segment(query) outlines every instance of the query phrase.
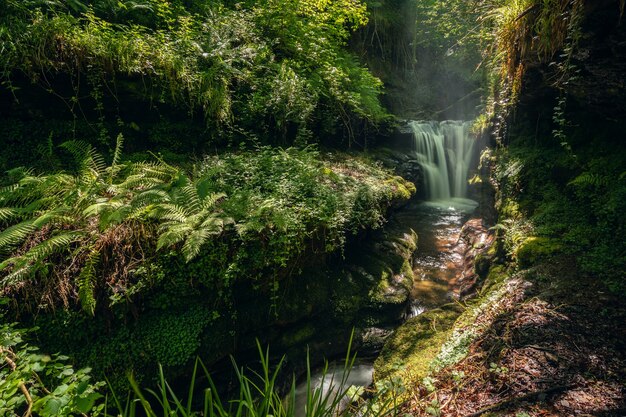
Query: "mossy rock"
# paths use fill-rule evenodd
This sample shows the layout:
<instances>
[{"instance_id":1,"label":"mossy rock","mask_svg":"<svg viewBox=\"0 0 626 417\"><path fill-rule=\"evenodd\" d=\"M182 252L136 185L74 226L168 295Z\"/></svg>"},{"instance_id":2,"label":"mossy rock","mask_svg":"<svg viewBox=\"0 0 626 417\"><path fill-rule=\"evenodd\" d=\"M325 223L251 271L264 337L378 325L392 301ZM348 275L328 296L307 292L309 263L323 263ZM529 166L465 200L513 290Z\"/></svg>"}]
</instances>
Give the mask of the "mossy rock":
<instances>
[{"instance_id":1,"label":"mossy rock","mask_svg":"<svg viewBox=\"0 0 626 417\"><path fill-rule=\"evenodd\" d=\"M399 199L403 201L409 200L416 192L416 185L400 176L395 176L385 182L391 185L395 188L395 198Z\"/></svg>"},{"instance_id":2,"label":"mossy rock","mask_svg":"<svg viewBox=\"0 0 626 417\"><path fill-rule=\"evenodd\" d=\"M479 253L476 257L474 261L474 269L477 275L481 277L481 278L485 278L488 274L490 268L493 261L494 257L487 254Z\"/></svg>"},{"instance_id":3,"label":"mossy rock","mask_svg":"<svg viewBox=\"0 0 626 417\"><path fill-rule=\"evenodd\" d=\"M394 304L396 305L405 303L407 301L413 281L413 273L409 265L408 267L403 265L400 274L393 274L388 271L383 271L377 286L369 292L369 297L372 302L383 304ZM408 261L404 264L408 265Z\"/></svg>"},{"instance_id":4,"label":"mossy rock","mask_svg":"<svg viewBox=\"0 0 626 417\"><path fill-rule=\"evenodd\" d=\"M537 264L542 261L549 259L555 255L562 252L562 244L560 240L546 237L529 237L519 246L515 254L518 264L520 268L527 268Z\"/></svg>"},{"instance_id":5,"label":"mossy rock","mask_svg":"<svg viewBox=\"0 0 626 417\"><path fill-rule=\"evenodd\" d=\"M508 218L513 219L518 218L521 216L519 204L515 201L511 199L506 199L500 203L498 209L499 215L503 218Z\"/></svg>"},{"instance_id":6,"label":"mossy rock","mask_svg":"<svg viewBox=\"0 0 626 417\"><path fill-rule=\"evenodd\" d=\"M497 265L491 265L484 283L482 290L482 294L487 294L491 291L499 287L506 279L510 275L508 270L502 263Z\"/></svg>"},{"instance_id":7,"label":"mossy rock","mask_svg":"<svg viewBox=\"0 0 626 417\"><path fill-rule=\"evenodd\" d=\"M449 303L437 309L429 311L421 315L408 320L394 331L387 341L375 363L375 380L380 380L398 375L404 380L409 379L415 381L420 380L427 375L431 363L439 353L441 347L448 338L455 322L464 310L458 303Z\"/></svg>"}]
</instances>

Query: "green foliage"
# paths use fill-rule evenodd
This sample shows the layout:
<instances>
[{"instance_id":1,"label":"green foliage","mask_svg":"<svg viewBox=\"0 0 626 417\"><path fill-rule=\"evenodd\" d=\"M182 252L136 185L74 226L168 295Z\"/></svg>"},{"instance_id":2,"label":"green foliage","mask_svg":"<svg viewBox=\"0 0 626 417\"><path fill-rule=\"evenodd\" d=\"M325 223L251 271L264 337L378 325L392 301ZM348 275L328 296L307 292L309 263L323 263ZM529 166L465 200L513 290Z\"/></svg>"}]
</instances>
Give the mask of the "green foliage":
<instances>
[{"instance_id":1,"label":"green foliage","mask_svg":"<svg viewBox=\"0 0 626 417\"><path fill-rule=\"evenodd\" d=\"M15 216L4 215L7 228L0 233L0 249L3 253L0 268L3 272L2 281L5 291L24 291L24 307L30 302L39 304L45 299L51 308L60 299L67 307L70 295L67 291L56 291L50 284L68 282L76 285L84 310L94 313L96 298L94 290L101 283L95 283L100 256L107 259L101 270L114 269L108 279L123 279L125 262L133 262L144 255L135 253L126 260L124 252L115 253L121 242L134 242L141 245L142 233L134 233L130 224L142 216L142 200L132 201L130 196L141 195L145 187L158 187L172 179L177 171L163 164L119 164L120 136L113 166L106 166L102 157L90 145L80 142L67 142L61 146L72 154L76 161L76 174L58 173L46 175L35 175L27 171L14 171L17 181L0 191L0 202L5 212ZM29 285L35 278L44 280L45 284L38 287Z\"/></svg>"},{"instance_id":2,"label":"green foliage","mask_svg":"<svg viewBox=\"0 0 626 417\"><path fill-rule=\"evenodd\" d=\"M584 13L584 2L579 0L516 0L512 1L480 2L482 8L482 19L488 31L492 46L484 62L490 69L490 96L487 111L491 116L497 114L504 115L517 101L523 88L524 75L527 68L542 65L548 74L546 78L551 85L563 91L576 76L576 69L572 62L575 51L581 36L581 24ZM556 140L568 149L563 130L565 124L564 113L565 99L563 95L554 109L553 117L555 124L554 135Z\"/></svg>"},{"instance_id":3,"label":"green foliage","mask_svg":"<svg viewBox=\"0 0 626 417\"><path fill-rule=\"evenodd\" d=\"M71 416L79 414L101 415L103 410L102 395L98 392L104 387L104 382L92 382L89 368L76 370L66 363L68 358L64 356L42 354L38 348L30 345L26 341L29 331L18 329L15 325L2 323L0 327L0 359L4 365L0 369L0 415L14 417L31 414L42 417L52 417Z\"/></svg>"},{"instance_id":4,"label":"green foliage","mask_svg":"<svg viewBox=\"0 0 626 417\"><path fill-rule=\"evenodd\" d=\"M80 271L77 284L80 303L84 310L93 315L95 311L96 301L94 294L96 279L96 268L100 258L100 252L94 250L89 254L82 270Z\"/></svg>"},{"instance_id":5,"label":"green foliage","mask_svg":"<svg viewBox=\"0 0 626 417\"><path fill-rule=\"evenodd\" d=\"M7 227L0 233L1 267L6 293L21 292L27 301L40 305L45 298L50 308L60 301L66 306L72 302L73 290L51 295L48 284L38 285L39 279L49 283L69 282L85 311L94 315L98 299L109 299L111 304L155 286L172 285L176 280L155 279L154 268L160 265L174 276L186 276L178 288L190 279L220 292L237 279L269 279L273 282L311 246L325 253L343 248L347 234L381 226L387 208L393 201L408 199L414 190L412 185L364 161L340 156L331 157L331 162L321 162L319 152L311 150L261 148L256 151L210 157L192 167L192 175L161 162L122 162L120 136L110 166L89 144L69 141L61 146L77 160L75 173L59 173L42 176L21 170L12 173L18 181L0 192L0 214ZM181 265L167 257L170 252L181 254L189 266Z\"/></svg>"},{"instance_id":6,"label":"green foliage","mask_svg":"<svg viewBox=\"0 0 626 417\"><path fill-rule=\"evenodd\" d=\"M306 417L321 417L331 415L348 415L348 409L342 407L343 400L357 400L359 393L346 384L355 358L350 352L350 346L339 378L335 379L328 371L327 362L321 377L329 383L321 386L313 386L310 364L307 359L307 376L306 403L304 411L295 409L296 393L296 383L294 377L287 395L282 395L278 383L284 361L284 356L276 365L271 364L269 349L263 350L257 342L260 361L260 370L254 370L241 367L232 359L234 369L239 390L229 402L221 398L208 370L198 358L192 370L186 397L181 397L166 380L163 369L159 367L159 382L156 390L144 389L134 379L131 374L130 380L135 398L128 400L124 405L114 396L121 417L133 417L141 413L151 417L165 416L174 417L189 417L199 415L211 417L292 417L298 415ZM197 384L201 382L205 384L202 401L196 400ZM329 384L333 385L335 389L328 389Z\"/></svg>"},{"instance_id":7,"label":"green foliage","mask_svg":"<svg viewBox=\"0 0 626 417\"><path fill-rule=\"evenodd\" d=\"M183 185L179 182L179 187L173 189L172 193L163 199L164 201L148 206L152 216L162 223L159 225L160 235L157 244L157 250L173 246L183 241L181 251L186 260L190 261L199 254L202 246L213 236L219 236L223 231L225 226L233 223L232 219L227 217L215 209L220 200L227 196L219 193L208 194L210 184L207 180Z\"/></svg>"},{"instance_id":8,"label":"green foliage","mask_svg":"<svg viewBox=\"0 0 626 417\"><path fill-rule=\"evenodd\" d=\"M501 150L496 175L499 183L501 198L498 207L501 217L500 221L503 239L509 255L524 268L545 261L555 254L573 255L584 272L590 273L600 278L615 291L623 291L624 285L623 271L626 259L623 246L615 241L624 229L623 211L626 188L622 174L625 155L610 142L611 133L596 132L597 137L590 140L588 134L584 130L575 135L568 135L567 140L576 156L575 160L570 152L564 150L550 140L538 143L534 140L517 139L508 149Z\"/></svg>"},{"instance_id":9,"label":"green foliage","mask_svg":"<svg viewBox=\"0 0 626 417\"><path fill-rule=\"evenodd\" d=\"M229 3L171 2L158 0L112 1L33 1L25 2L9 1L0 18L0 80L19 97L19 87L13 87L12 80L21 73L64 100L69 110L77 117L86 105L83 90L87 89L103 139L107 136L105 99L111 95L120 100L111 85L123 80L131 93L149 102L170 103L188 111L190 115L202 114L210 127L224 134L240 132L252 137L262 135L265 140L286 142L309 140L312 127L328 133L345 124L349 133L363 120L374 125L386 116L378 100L381 84L343 48L352 30L367 22L365 6L357 1L344 1L242 2L231 8ZM54 78L60 74L70 75L73 91L71 98L58 91Z\"/></svg>"}]
</instances>

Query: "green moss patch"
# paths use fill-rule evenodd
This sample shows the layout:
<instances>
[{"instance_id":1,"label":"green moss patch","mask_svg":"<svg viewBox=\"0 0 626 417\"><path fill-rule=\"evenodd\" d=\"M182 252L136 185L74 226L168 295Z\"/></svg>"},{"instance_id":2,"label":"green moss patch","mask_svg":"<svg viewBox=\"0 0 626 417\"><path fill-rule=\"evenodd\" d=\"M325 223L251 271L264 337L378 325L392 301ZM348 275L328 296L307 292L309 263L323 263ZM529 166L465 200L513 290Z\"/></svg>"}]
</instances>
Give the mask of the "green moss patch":
<instances>
[{"instance_id":1,"label":"green moss patch","mask_svg":"<svg viewBox=\"0 0 626 417\"><path fill-rule=\"evenodd\" d=\"M455 322L463 311L462 307L455 303L451 303L434 310L429 311L417 317L410 319L396 330L385 345L379 357L375 363L375 375L377 380L399 376L404 380L419 380L427 375L431 361L435 359L444 343L447 339Z\"/></svg>"},{"instance_id":2,"label":"green moss patch","mask_svg":"<svg viewBox=\"0 0 626 417\"><path fill-rule=\"evenodd\" d=\"M527 268L540 262L544 261L557 254L562 252L562 245L559 239L544 237L534 237L534 236L526 239L521 243L516 252L516 256L518 263L521 268Z\"/></svg>"}]
</instances>

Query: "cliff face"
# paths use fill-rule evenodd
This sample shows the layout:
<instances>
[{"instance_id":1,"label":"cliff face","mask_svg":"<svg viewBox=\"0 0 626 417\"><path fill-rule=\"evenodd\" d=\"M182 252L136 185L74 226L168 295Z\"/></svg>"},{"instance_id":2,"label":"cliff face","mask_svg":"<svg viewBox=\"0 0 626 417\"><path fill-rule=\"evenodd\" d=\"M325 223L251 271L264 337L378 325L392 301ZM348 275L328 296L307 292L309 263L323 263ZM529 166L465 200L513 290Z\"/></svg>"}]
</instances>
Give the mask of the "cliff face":
<instances>
[{"instance_id":1,"label":"cliff face","mask_svg":"<svg viewBox=\"0 0 626 417\"><path fill-rule=\"evenodd\" d=\"M522 88L516 112L527 115L531 122L536 121L539 114L551 112L557 103L557 96L567 96L567 110L570 114L593 116L611 123L617 123L626 113L626 83L623 78L626 71L626 23L620 14L620 6L618 0L595 1L584 2L577 29L570 30L577 40L565 46L566 50L558 50L554 55L540 58L537 54L529 54L521 57L526 70L522 83ZM537 127L540 133L551 134L546 123L553 121L549 114L543 114L547 116ZM523 123L525 118L511 119L512 125ZM528 49L533 48L529 39Z\"/></svg>"}]
</instances>

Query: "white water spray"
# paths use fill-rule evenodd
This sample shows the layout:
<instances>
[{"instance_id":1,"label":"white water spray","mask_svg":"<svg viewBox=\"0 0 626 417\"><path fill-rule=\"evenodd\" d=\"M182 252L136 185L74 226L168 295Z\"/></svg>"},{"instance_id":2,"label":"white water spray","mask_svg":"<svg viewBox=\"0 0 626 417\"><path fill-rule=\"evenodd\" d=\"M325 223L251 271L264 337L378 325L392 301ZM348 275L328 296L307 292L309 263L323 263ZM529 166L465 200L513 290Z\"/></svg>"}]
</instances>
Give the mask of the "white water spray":
<instances>
[{"instance_id":1,"label":"white water spray","mask_svg":"<svg viewBox=\"0 0 626 417\"><path fill-rule=\"evenodd\" d=\"M469 167L473 157L474 141L469 135L470 122L452 121L436 122L432 121L426 122L413 121L409 123L414 135L414 147L415 155L423 170L426 193L429 200L447 200L451 198L462 198L466 197Z\"/></svg>"}]
</instances>

